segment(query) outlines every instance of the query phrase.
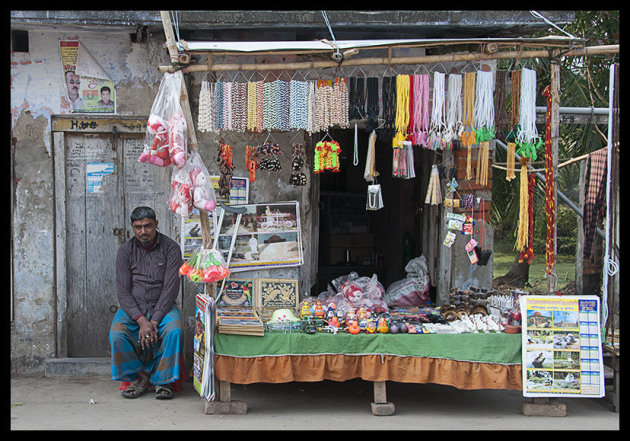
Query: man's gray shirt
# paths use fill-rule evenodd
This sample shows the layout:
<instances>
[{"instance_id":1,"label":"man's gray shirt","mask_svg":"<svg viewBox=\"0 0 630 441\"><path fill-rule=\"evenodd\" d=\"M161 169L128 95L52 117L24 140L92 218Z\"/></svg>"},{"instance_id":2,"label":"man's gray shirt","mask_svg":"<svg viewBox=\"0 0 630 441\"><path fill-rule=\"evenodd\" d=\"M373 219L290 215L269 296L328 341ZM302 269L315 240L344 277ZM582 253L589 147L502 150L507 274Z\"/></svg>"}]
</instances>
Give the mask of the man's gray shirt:
<instances>
[{"instance_id":1,"label":"man's gray shirt","mask_svg":"<svg viewBox=\"0 0 630 441\"><path fill-rule=\"evenodd\" d=\"M179 269L182 263L181 247L176 242L158 231L154 244L146 250L134 236L119 247L116 259L116 283L117 295L120 306L130 317L135 319L140 315L149 313L151 319L159 323L162 319L172 308L175 303L180 287L180 280Z\"/></svg>"}]
</instances>

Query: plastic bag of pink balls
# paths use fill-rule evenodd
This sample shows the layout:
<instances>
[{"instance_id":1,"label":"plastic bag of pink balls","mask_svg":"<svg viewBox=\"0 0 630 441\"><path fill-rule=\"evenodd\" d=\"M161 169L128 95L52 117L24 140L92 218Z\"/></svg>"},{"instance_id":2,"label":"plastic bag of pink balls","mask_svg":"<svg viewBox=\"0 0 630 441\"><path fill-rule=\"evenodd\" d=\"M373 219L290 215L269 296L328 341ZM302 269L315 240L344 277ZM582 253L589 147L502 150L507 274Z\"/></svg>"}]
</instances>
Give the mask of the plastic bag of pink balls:
<instances>
[{"instance_id":1,"label":"plastic bag of pink balls","mask_svg":"<svg viewBox=\"0 0 630 441\"><path fill-rule=\"evenodd\" d=\"M358 277L356 273L352 273L347 277L343 278L337 293L333 293L329 291L320 294L320 300L326 305L331 303L335 304L337 308L344 312L353 309L364 308L371 311L378 310L388 311L388 307L383 298L385 291L383 286L378 280L377 276L367 277Z\"/></svg>"},{"instance_id":2,"label":"plastic bag of pink balls","mask_svg":"<svg viewBox=\"0 0 630 441\"><path fill-rule=\"evenodd\" d=\"M163 167L173 164L180 169L186 163L188 128L180 103L180 98L183 72L179 71L172 74L165 73L153 103L147 123L147 129L144 144L144 148L138 159L141 162L146 162Z\"/></svg>"}]
</instances>

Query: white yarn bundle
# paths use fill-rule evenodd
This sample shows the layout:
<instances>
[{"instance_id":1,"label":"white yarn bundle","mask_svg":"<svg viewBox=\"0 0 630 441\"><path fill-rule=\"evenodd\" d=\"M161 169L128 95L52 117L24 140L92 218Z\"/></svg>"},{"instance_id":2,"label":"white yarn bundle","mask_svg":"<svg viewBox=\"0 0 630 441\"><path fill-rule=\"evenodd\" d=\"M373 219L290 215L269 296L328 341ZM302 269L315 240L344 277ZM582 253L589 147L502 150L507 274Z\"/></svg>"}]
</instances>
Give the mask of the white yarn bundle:
<instances>
[{"instance_id":1,"label":"white yarn bundle","mask_svg":"<svg viewBox=\"0 0 630 441\"><path fill-rule=\"evenodd\" d=\"M435 150L438 146L443 147L442 142L442 132L445 127L444 117L445 103L445 73L435 72L434 73L433 96L430 128L430 132L428 147Z\"/></svg>"},{"instance_id":2,"label":"white yarn bundle","mask_svg":"<svg viewBox=\"0 0 630 441\"><path fill-rule=\"evenodd\" d=\"M521 69L521 85L519 109L520 118L519 123L520 126L518 130L516 140L518 144L529 143L533 143L538 136L536 125L536 71L525 68Z\"/></svg>"},{"instance_id":3,"label":"white yarn bundle","mask_svg":"<svg viewBox=\"0 0 630 441\"><path fill-rule=\"evenodd\" d=\"M445 138L448 141L452 139L457 139L458 135L462 128L462 75L458 74L450 74L448 78L446 123Z\"/></svg>"},{"instance_id":4,"label":"white yarn bundle","mask_svg":"<svg viewBox=\"0 0 630 441\"><path fill-rule=\"evenodd\" d=\"M495 117L494 112L494 77L493 72L481 70L477 72L476 91L474 109L474 120L476 129L485 128L489 129L494 126L494 121Z\"/></svg>"}]
</instances>

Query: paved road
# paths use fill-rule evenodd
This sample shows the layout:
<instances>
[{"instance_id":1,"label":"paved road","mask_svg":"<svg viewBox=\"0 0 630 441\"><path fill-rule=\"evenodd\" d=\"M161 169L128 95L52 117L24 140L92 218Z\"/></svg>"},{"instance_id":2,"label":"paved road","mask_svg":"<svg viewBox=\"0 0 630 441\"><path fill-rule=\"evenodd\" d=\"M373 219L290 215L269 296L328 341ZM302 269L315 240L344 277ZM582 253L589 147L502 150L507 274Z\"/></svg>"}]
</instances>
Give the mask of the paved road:
<instances>
[{"instance_id":1,"label":"paved road","mask_svg":"<svg viewBox=\"0 0 630 441\"><path fill-rule=\"evenodd\" d=\"M372 383L359 380L336 382L232 385L232 399L246 401L248 410L246 415L205 415L203 401L192 388L190 381L171 401L157 401L151 393L132 401L119 396L119 385L107 377L87 377L11 378L11 430L247 430L620 430L620 418L603 399L566 399L567 413L564 417L528 417L521 414L523 398L519 391L488 390L466 391L434 384L417 384L387 383L387 399L395 404L395 414L391 416L373 416L370 405L373 399Z\"/></svg>"}]
</instances>

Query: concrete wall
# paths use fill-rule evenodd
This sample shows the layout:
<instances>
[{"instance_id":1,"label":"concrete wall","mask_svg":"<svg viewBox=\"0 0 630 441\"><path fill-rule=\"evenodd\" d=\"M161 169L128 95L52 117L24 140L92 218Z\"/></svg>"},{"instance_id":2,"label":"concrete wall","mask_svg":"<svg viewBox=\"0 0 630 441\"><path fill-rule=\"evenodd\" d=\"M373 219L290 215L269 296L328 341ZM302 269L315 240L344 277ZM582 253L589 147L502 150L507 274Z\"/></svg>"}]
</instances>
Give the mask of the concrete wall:
<instances>
[{"instance_id":1,"label":"concrete wall","mask_svg":"<svg viewBox=\"0 0 630 441\"><path fill-rule=\"evenodd\" d=\"M57 326L55 264L55 205L51 118L55 114L69 114L71 107L66 95L59 45L61 40L78 40L109 76L116 86L117 114L145 117L149 114L161 77L156 67L169 63L162 32L149 34L147 42L132 43L129 30L98 29L87 31L65 31L50 27L30 27L29 31L29 53L11 53L12 183L12 252L11 371L20 374L40 374L44 372L44 360L57 357L56 338ZM306 187L294 187L289 184L291 169L291 142L305 142L304 132L274 134L274 139L284 148L281 157L282 170L278 173L259 171L257 181L250 186L250 202L299 200L303 234L305 263L302 267L279 270L242 273L244 277L291 277L300 279L300 293L308 292L315 269L311 262L312 229L311 222L316 216L309 201L312 180L317 178L310 175ZM228 134L198 134L200 154L211 174L219 174L216 160L217 146L221 138L235 147L235 176L247 176L244 153L245 145L264 140L232 132ZM185 283L182 295L183 313L187 331L192 335L194 320L194 295L201 287ZM191 106L196 116L198 94L203 74L187 75ZM312 158L307 158L305 167L312 167ZM186 338L187 346L192 345L192 338Z\"/></svg>"},{"instance_id":2,"label":"concrete wall","mask_svg":"<svg viewBox=\"0 0 630 441\"><path fill-rule=\"evenodd\" d=\"M156 66L163 62L167 52L162 48L162 35L145 43L132 44L128 31L113 31L99 32L77 31L67 32L51 27L29 28L29 53L11 52L11 70L12 166L12 262L11 371L22 374L38 374L43 372L45 359L56 357L56 306L54 193L51 124L51 115L70 113L62 70L59 46L60 40L79 40L101 64L115 84L119 103L118 113L128 115L146 115L150 109L159 77Z\"/></svg>"}]
</instances>

